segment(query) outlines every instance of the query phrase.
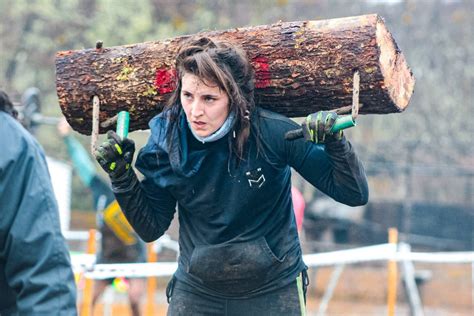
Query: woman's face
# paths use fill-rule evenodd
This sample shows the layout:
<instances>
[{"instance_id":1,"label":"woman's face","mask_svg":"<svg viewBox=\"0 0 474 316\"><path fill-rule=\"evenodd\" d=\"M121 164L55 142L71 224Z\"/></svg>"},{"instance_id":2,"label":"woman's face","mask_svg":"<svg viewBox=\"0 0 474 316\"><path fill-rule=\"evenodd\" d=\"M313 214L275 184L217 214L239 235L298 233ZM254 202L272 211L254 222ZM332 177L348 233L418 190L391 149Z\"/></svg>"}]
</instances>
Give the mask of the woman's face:
<instances>
[{"instance_id":1,"label":"woman's face","mask_svg":"<svg viewBox=\"0 0 474 316\"><path fill-rule=\"evenodd\" d=\"M207 137L219 129L223 124L227 118L229 113L229 98L225 91L221 90L215 83L211 82L203 81L198 77L189 73L185 73L182 78L182 86L180 95L180 99L188 121L195 134L201 137Z\"/></svg>"}]
</instances>

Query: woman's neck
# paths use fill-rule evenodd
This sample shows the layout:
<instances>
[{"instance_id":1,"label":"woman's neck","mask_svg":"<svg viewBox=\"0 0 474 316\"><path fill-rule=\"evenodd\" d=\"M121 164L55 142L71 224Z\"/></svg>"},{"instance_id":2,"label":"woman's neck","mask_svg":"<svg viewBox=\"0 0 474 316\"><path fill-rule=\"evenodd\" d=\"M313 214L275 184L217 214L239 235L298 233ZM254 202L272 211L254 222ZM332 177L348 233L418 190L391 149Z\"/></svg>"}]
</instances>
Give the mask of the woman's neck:
<instances>
[{"instance_id":1,"label":"woman's neck","mask_svg":"<svg viewBox=\"0 0 474 316\"><path fill-rule=\"evenodd\" d=\"M192 134L199 142L204 143L202 144L216 141L220 139L229 133L232 129L234 125L235 121L235 115L232 111L230 113L225 121L221 127L213 133L207 136L203 137L200 136L195 133L192 128L188 121L188 126Z\"/></svg>"}]
</instances>

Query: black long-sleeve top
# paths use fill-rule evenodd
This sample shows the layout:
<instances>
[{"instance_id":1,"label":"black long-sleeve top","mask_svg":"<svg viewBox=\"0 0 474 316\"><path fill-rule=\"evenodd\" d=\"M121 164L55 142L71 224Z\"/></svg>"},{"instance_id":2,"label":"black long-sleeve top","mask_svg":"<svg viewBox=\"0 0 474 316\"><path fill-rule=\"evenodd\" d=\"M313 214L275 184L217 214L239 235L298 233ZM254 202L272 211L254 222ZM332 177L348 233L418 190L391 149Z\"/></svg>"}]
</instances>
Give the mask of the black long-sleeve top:
<instances>
[{"instance_id":1,"label":"black long-sleeve top","mask_svg":"<svg viewBox=\"0 0 474 316\"><path fill-rule=\"evenodd\" d=\"M345 138L321 146L302 140L288 141L283 138L287 131L299 128L297 124L284 116L258 108L251 115L251 132L243 160L238 164L229 155L229 137L233 137L232 132L224 138L211 143L201 143L192 136L183 113L171 138L167 139L165 132L169 123L165 111L150 122L151 135L147 145L139 153L136 166L146 178L141 182L129 176L114 182L114 192L130 223L145 241L155 240L166 231L174 215L177 203L180 228L179 233L180 255L176 277L203 292L222 297L248 297L274 290L292 282L305 267L302 257L291 200L291 167L318 189L338 201L351 206L364 205L368 199L368 186L364 170L351 145ZM174 146L168 146L168 141L172 142Z\"/></svg>"}]
</instances>

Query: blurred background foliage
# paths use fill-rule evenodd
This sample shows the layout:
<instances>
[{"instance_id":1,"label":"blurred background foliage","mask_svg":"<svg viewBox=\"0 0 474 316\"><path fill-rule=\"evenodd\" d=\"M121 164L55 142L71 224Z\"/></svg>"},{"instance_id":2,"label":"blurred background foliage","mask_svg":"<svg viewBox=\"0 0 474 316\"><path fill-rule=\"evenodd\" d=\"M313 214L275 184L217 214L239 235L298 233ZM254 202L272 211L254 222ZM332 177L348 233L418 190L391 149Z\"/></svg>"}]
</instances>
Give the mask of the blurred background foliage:
<instances>
[{"instance_id":1,"label":"blurred background foliage","mask_svg":"<svg viewBox=\"0 0 474 316\"><path fill-rule=\"evenodd\" d=\"M123 45L147 41L157 41L180 35L197 33L201 31L275 23L279 21L314 20L377 13L382 16L411 67L417 81L413 98L407 110L401 114L361 116L357 127L347 132L365 164L370 177L371 201L412 201L464 205L472 211L473 200L474 174L472 80L474 72L472 34L473 0L278 0L242 0L236 1L202 0L36 0L0 0L0 88L6 90L17 102L26 88L33 86L41 89L44 115L61 116L55 93L55 52L63 50L73 50L93 47L97 40L102 40L105 46ZM40 127L37 136L50 156L66 159L64 147L54 127ZM73 205L75 209L90 209L89 199L82 198L88 193L75 178ZM141 145L147 134L134 133L132 137ZM312 199L314 192L300 182L306 197ZM90 137L77 135L87 147Z\"/></svg>"}]
</instances>

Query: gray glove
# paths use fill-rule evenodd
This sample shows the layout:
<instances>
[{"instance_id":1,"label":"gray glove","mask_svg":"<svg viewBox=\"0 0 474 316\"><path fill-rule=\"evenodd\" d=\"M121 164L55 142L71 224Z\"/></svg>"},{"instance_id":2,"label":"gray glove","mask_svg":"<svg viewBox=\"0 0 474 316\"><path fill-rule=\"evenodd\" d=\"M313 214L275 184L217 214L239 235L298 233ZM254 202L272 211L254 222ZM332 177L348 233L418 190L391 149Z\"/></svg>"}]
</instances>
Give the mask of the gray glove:
<instances>
[{"instance_id":1,"label":"gray glove","mask_svg":"<svg viewBox=\"0 0 474 316\"><path fill-rule=\"evenodd\" d=\"M304 135L305 140L310 141L316 143L325 143L342 140L343 135L343 131L341 130L333 134L331 131L335 123L338 116L337 113L329 111L320 111L315 113L314 113L307 116L305 122L302 123L303 137Z\"/></svg>"}]
</instances>

